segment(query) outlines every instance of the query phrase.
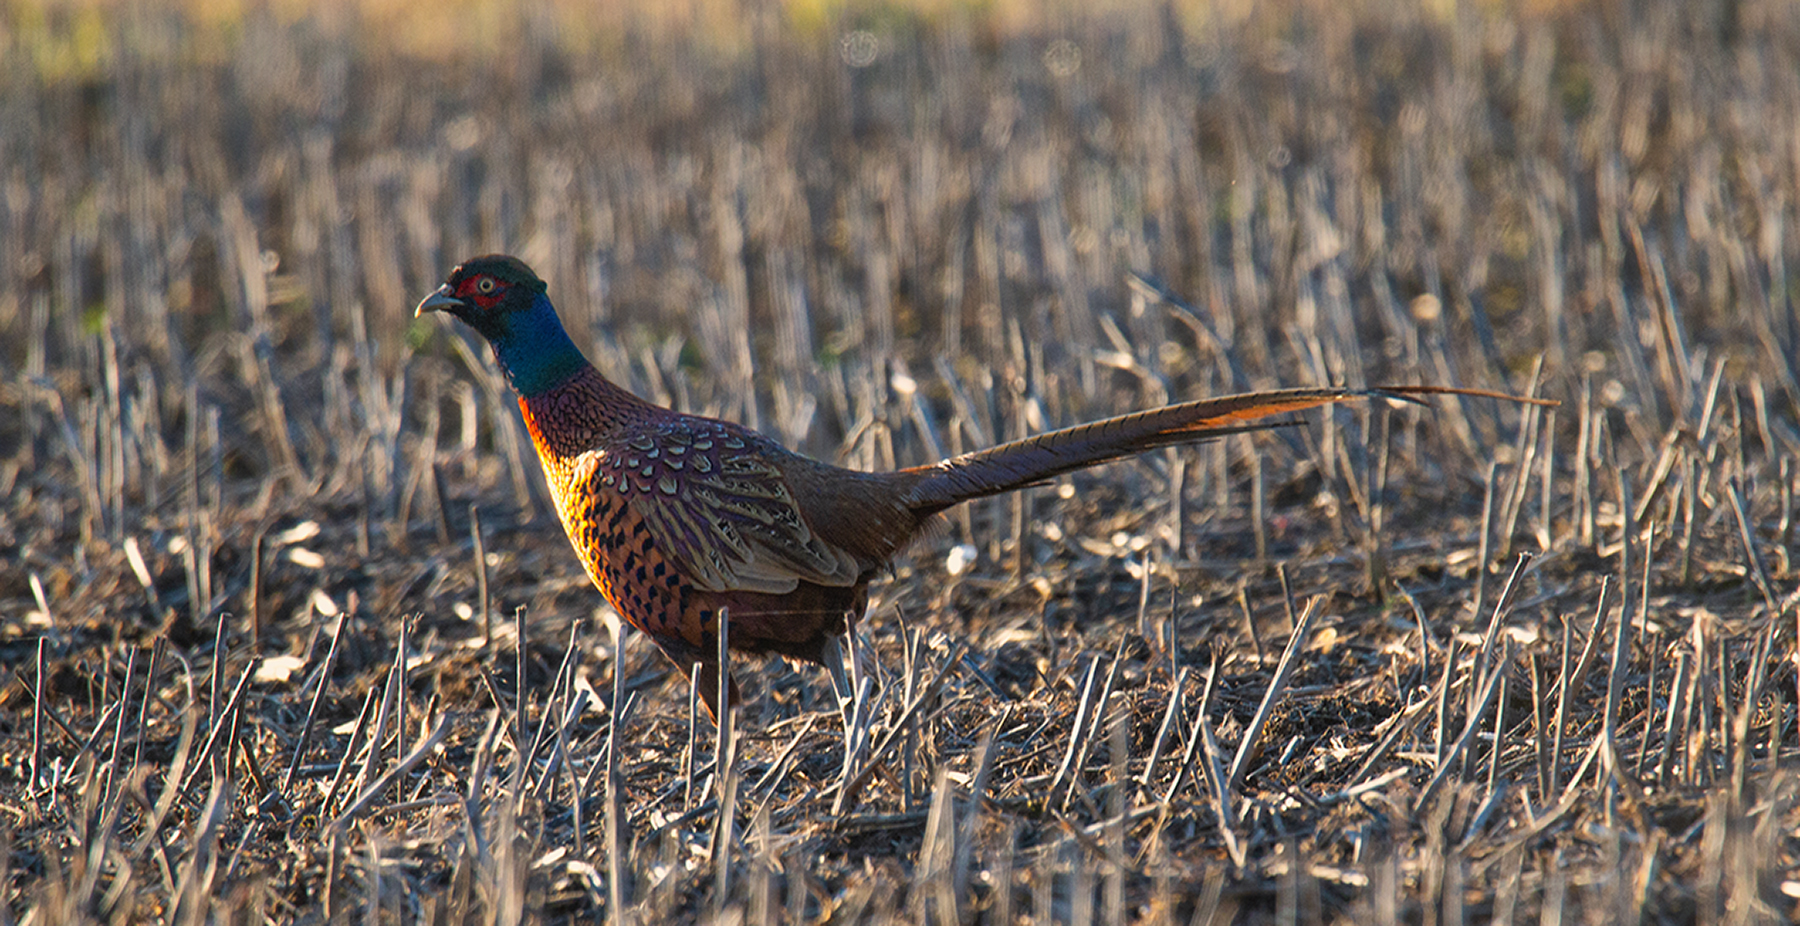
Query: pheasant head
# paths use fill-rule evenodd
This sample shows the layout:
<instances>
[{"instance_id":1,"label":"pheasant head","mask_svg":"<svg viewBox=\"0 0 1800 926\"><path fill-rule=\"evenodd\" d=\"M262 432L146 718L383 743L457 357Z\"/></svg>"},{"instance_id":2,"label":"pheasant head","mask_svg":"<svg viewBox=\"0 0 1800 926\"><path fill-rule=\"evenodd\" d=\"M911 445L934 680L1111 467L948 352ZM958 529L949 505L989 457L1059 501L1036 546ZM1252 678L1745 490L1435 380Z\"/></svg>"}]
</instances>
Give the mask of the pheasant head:
<instances>
[{"instance_id":1,"label":"pheasant head","mask_svg":"<svg viewBox=\"0 0 1800 926\"><path fill-rule=\"evenodd\" d=\"M446 311L470 326L490 343L500 366L515 390L527 398L552 390L589 365L567 335L547 294L546 284L520 259L503 255L488 255L468 260L453 269L445 283L420 302L414 316L430 311Z\"/></svg>"}]
</instances>

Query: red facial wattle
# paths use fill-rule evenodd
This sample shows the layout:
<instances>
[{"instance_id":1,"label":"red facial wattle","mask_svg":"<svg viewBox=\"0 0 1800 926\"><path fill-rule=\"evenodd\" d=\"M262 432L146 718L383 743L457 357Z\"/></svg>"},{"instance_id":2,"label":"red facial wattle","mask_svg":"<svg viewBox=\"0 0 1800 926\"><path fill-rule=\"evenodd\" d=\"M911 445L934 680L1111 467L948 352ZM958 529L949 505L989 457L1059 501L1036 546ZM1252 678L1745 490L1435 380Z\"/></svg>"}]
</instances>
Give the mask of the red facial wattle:
<instances>
[{"instance_id":1,"label":"red facial wattle","mask_svg":"<svg viewBox=\"0 0 1800 926\"><path fill-rule=\"evenodd\" d=\"M491 311L497 305L505 291L506 286L493 278L485 275L479 275L462 280L455 292L456 297L476 306L485 311Z\"/></svg>"}]
</instances>

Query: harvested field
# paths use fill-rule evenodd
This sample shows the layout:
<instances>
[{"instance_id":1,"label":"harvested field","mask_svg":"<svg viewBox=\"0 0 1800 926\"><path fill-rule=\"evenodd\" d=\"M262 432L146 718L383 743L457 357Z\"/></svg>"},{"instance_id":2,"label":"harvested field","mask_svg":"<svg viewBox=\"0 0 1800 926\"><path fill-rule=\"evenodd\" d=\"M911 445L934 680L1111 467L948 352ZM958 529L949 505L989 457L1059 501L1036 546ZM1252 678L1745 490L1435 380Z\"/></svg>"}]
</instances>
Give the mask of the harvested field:
<instances>
[{"instance_id":1,"label":"harvested field","mask_svg":"<svg viewBox=\"0 0 1800 926\"><path fill-rule=\"evenodd\" d=\"M671 8L466 0L429 14L378 2L150 5L19 0L0 14L0 922L528 922L1135 923L1790 922L1800 917L1800 570L1793 561L1800 425L1800 5L1688 4L1105 3L693 1ZM696 716L686 680L604 606L566 545L510 393L476 338L412 308L462 257L519 253L547 279L572 335L605 375L658 403L744 422L818 458L871 469L910 465L1055 427L1181 399L1291 385L1433 383L1552 397L1555 410L1470 399L1338 407L1284 428L1146 456L955 510L878 587L860 638L870 693L843 719L824 673L776 660L737 663L747 701L724 732Z\"/></svg>"}]
</instances>

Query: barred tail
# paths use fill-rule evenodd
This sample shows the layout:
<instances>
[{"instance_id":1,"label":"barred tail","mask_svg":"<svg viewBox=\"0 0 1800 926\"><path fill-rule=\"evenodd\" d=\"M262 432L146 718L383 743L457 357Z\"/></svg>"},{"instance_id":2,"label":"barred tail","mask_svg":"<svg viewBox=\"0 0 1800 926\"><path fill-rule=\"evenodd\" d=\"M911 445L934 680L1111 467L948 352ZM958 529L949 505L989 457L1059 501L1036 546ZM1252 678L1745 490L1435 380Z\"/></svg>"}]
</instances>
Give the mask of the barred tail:
<instances>
[{"instance_id":1,"label":"barred tail","mask_svg":"<svg viewBox=\"0 0 1800 926\"><path fill-rule=\"evenodd\" d=\"M1245 432L1284 426L1292 422L1263 420L1272 416L1340 402L1380 397L1419 403L1421 395L1450 394L1478 396L1538 404L1556 403L1480 390L1427 386L1397 386L1359 389L1336 387L1286 389L1199 400L1125 415L1047 433L903 471L918 478L907 497L908 505L921 514L936 512L961 502L1014 490L1093 465L1160 448Z\"/></svg>"}]
</instances>

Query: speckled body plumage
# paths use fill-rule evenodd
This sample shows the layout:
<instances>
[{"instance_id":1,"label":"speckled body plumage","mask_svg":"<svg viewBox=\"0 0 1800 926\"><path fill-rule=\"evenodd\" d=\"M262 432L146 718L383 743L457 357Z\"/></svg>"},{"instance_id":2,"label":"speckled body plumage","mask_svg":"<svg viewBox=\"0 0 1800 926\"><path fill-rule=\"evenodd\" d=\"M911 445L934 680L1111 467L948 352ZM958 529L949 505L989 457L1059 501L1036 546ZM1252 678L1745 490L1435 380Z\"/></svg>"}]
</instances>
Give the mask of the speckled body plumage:
<instances>
[{"instance_id":1,"label":"speckled body plumage","mask_svg":"<svg viewBox=\"0 0 1800 926\"><path fill-rule=\"evenodd\" d=\"M795 473L819 464L789 452L760 435L727 422L673 413L638 400L589 369L548 393L519 400L523 416L534 441L565 530L594 583L613 606L680 662L711 663L719 609L731 609L735 648L820 661L823 638L843 631L845 616L866 606L867 582L890 554L842 530L829 539L812 526L841 524L829 511L807 517L788 484ZM881 538L897 533L885 525L915 519L902 508L862 494L856 499Z\"/></svg>"},{"instance_id":2,"label":"speckled body plumage","mask_svg":"<svg viewBox=\"0 0 1800 926\"><path fill-rule=\"evenodd\" d=\"M961 501L1020 488L1077 469L1152 449L1265 427L1274 414L1379 394L1402 398L1458 390L1424 387L1296 389L1202 400L1123 416L1042 435L920 467L876 474L842 469L793 453L760 434L729 422L674 412L645 402L603 378L569 341L536 274L515 258L491 255L464 262L418 309L449 311L486 337L515 389L565 530L592 581L620 615L651 638L685 672L699 665L702 694L709 709L718 702L717 619L728 608L731 649L774 654L830 665L835 641L867 607L869 582L913 539L934 514Z\"/></svg>"}]
</instances>

